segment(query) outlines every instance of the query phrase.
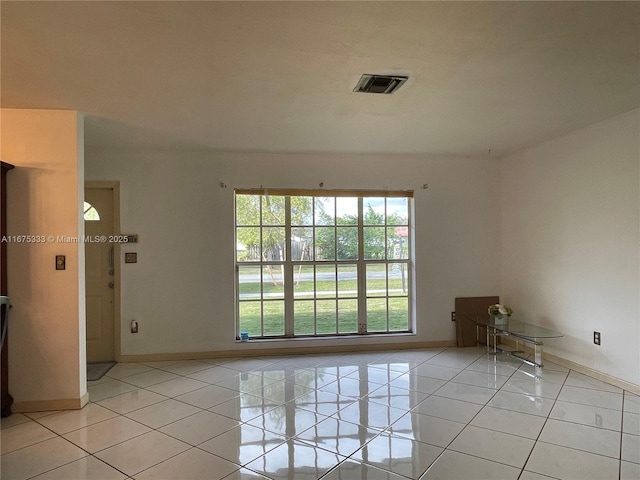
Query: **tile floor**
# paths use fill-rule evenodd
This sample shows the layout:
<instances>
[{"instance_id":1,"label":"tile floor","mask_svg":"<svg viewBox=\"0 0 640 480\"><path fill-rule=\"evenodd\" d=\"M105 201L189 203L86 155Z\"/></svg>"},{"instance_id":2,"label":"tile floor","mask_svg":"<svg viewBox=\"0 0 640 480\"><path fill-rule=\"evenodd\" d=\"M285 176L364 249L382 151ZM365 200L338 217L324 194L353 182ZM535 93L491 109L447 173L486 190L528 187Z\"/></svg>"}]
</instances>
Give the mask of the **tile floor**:
<instances>
[{"instance_id":1,"label":"tile floor","mask_svg":"<svg viewBox=\"0 0 640 480\"><path fill-rule=\"evenodd\" d=\"M33 479L140 479L167 480L230 479L320 479L327 480L478 479L640 479L640 397L549 362L541 372L508 357L493 358L480 348L444 348L366 353L118 364L101 380L89 384L91 402L80 411L15 414L2 420L0 477L4 480Z\"/></svg>"}]
</instances>

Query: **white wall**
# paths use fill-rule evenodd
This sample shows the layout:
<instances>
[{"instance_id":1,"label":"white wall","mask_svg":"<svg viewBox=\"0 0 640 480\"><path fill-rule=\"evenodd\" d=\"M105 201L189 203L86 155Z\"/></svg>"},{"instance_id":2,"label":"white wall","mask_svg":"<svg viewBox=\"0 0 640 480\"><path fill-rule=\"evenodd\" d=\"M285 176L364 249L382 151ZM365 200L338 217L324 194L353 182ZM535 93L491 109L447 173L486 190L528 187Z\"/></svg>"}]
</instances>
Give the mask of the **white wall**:
<instances>
[{"instance_id":1,"label":"white wall","mask_svg":"<svg viewBox=\"0 0 640 480\"><path fill-rule=\"evenodd\" d=\"M15 401L16 410L45 407L78 408L80 399L86 394L84 270L84 249L82 244L62 243L49 239L42 243L9 243L8 248L8 290L12 305L9 332L9 389ZM61 235L73 237L84 234L84 226L82 214L84 146L83 117L75 111L26 110L3 109L1 113L1 159L16 166L7 176L7 227L9 235L55 236ZM66 255L66 271L55 271L55 255Z\"/></svg>"},{"instance_id":2,"label":"white wall","mask_svg":"<svg viewBox=\"0 0 640 480\"><path fill-rule=\"evenodd\" d=\"M117 180L121 182L121 227L123 233L139 235L139 244L123 246L120 262L122 273L122 355L161 353L220 351L237 349L303 346L454 340L455 332L450 317L456 296L494 295L499 289L499 235L497 231L499 195L491 188L499 174L499 161L488 158L452 158L427 156L348 155L168 152L151 152L86 149L86 180ZM321 181L325 188L384 189L415 189L417 335L412 337L343 339L240 344L234 342L234 275L233 188L265 187L318 188ZM123 256L126 251L138 253L138 264L123 264ZM139 321L139 334L131 334L129 325L132 319ZM420 189L427 182L428 189Z\"/></svg>"},{"instance_id":3,"label":"white wall","mask_svg":"<svg viewBox=\"0 0 640 480\"><path fill-rule=\"evenodd\" d=\"M564 338L547 342L545 349L553 354L609 375L640 385L640 311L639 306L640 188L639 175L640 153L640 109L630 112L504 158L502 162L502 271L503 277L502 300L512 306L516 312L538 323L564 332ZM602 333L601 347L593 344L593 331Z\"/></svg>"}]
</instances>

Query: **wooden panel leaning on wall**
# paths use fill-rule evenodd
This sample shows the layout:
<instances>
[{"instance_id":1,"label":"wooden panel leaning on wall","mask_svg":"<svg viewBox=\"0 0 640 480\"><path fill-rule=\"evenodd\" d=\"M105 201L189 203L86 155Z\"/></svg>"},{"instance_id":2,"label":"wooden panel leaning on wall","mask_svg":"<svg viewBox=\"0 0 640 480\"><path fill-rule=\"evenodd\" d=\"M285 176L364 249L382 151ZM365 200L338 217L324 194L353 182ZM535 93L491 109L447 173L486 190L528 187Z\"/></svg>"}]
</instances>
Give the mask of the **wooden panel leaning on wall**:
<instances>
[{"instance_id":1,"label":"wooden panel leaning on wall","mask_svg":"<svg viewBox=\"0 0 640 480\"><path fill-rule=\"evenodd\" d=\"M456 297L455 302L456 328L456 343L457 347L465 347L476 346L477 340L477 328L476 323L470 320L463 318L466 315L474 315L487 314L488 307L499 302L499 296L489 296L487 297ZM481 327L480 338L481 343L484 343L486 336L485 327Z\"/></svg>"}]
</instances>

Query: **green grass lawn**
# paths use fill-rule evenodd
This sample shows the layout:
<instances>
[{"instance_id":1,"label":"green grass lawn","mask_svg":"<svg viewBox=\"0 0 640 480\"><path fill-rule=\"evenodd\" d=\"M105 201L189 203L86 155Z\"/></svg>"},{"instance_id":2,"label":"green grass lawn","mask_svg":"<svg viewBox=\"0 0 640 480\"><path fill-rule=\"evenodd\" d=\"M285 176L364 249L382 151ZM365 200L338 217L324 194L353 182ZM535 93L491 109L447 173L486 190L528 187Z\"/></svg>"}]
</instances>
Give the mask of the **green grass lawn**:
<instances>
[{"instance_id":1,"label":"green grass lawn","mask_svg":"<svg viewBox=\"0 0 640 480\"><path fill-rule=\"evenodd\" d=\"M260 299L261 288L260 284L256 282L254 283L241 283L239 286L239 292L241 296L252 297L256 299ZM302 281L294 285L294 293L296 297L303 296L308 296L313 297L314 287L313 281ZM271 282L262 284L262 293L265 298L270 296L277 295L284 296L284 289L281 284L275 285ZM389 279L389 294L393 296L395 294L402 296L407 294L403 290L402 280L398 278ZM356 292L358 287L356 280L341 280L338 285L338 297L341 292ZM315 283L315 292L336 292L336 283L332 281L324 281ZM367 280L367 291L377 291L386 290L387 287L384 279ZM373 293L369 296L374 296L377 294ZM378 295L382 296L383 292Z\"/></svg>"},{"instance_id":2,"label":"green grass lawn","mask_svg":"<svg viewBox=\"0 0 640 480\"><path fill-rule=\"evenodd\" d=\"M302 335L348 333L357 333L357 326L358 308L356 299L352 299L324 300L298 300L294 302L294 335ZM284 334L284 300L271 300L266 302L254 301L240 303L240 331L247 331L252 336L276 336ZM387 331L387 307L386 298L372 299L367 300L367 328L369 332ZM408 303L406 297L389 298L389 331L408 331ZM264 332L260 328L261 308L264 308ZM314 332L314 318L317 330Z\"/></svg>"},{"instance_id":3,"label":"green grass lawn","mask_svg":"<svg viewBox=\"0 0 640 480\"><path fill-rule=\"evenodd\" d=\"M294 270L294 335L335 334L358 333L358 320L357 281L353 279L341 280L336 282L335 278L316 281L299 277L298 273L309 274L314 273L314 266ZM240 331L247 331L252 336L277 336L284 335L284 288L281 283L281 272L278 267L270 271L265 268L262 278L264 282L254 281L244 281L239 284L240 304ZM402 279L394 274L390 274L387 281L383 278L369 278L366 283L367 295L367 328L368 332L395 331L408 331L408 302ZM260 276L261 268L256 266L240 266L240 278L249 279ZM387 265L367 265L367 272L385 272ZM330 273L335 274L334 266L317 266L316 272L322 274ZM341 272L356 272L356 265L343 265L339 267ZM389 296L387 309L387 292ZM263 321L261 330L261 316Z\"/></svg>"}]
</instances>

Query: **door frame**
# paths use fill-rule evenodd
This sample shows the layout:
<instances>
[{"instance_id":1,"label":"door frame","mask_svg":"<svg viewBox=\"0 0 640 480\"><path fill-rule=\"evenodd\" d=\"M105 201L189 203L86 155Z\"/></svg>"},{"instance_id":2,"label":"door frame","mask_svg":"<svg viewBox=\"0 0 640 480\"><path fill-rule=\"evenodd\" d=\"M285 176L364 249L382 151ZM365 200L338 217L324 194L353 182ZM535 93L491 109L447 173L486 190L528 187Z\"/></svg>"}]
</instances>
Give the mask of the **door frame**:
<instances>
[{"instance_id":1,"label":"door frame","mask_svg":"<svg viewBox=\"0 0 640 480\"><path fill-rule=\"evenodd\" d=\"M121 346L121 245L118 243L114 243L114 304L114 349L115 361L120 362L122 357ZM114 236L121 236L120 215L120 181L84 181L84 189L92 188L104 188L113 190L114 226ZM86 329L86 317L85 319L85 331ZM85 294L85 304L86 302L86 292ZM83 201L84 199L84 190L83 191Z\"/></svg>"}]
</instances>

